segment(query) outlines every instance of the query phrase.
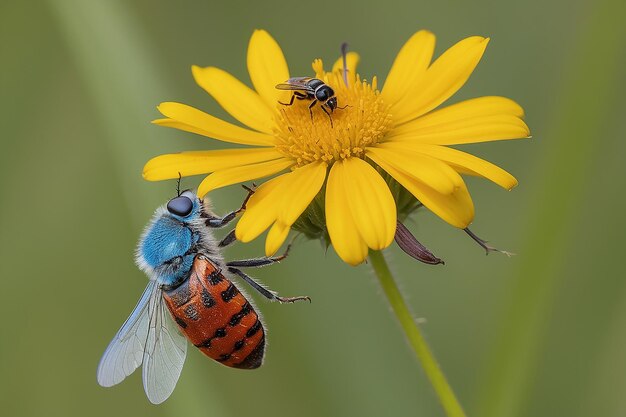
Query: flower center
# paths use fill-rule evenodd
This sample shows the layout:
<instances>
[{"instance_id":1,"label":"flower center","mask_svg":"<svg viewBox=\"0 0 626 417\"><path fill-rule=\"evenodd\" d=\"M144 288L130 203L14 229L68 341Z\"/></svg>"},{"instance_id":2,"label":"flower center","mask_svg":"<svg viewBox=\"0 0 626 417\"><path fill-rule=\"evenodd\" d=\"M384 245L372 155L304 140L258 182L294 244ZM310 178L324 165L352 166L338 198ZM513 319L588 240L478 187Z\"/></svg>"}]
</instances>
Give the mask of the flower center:
<instances>
[{"instance_id":1,"label":"flower center","mask_svg":"<svg viewBox=\"0 0 626 417\"><path fill-rule=\"evenodd\" d=\"M323 110L319 101L308 111L312 100L295 98L291 106L278 104L275 127L276 149L295 160L298 167L316 161L324 161L330 164L338 160L351 157L363 158L365 148L379 142L392 127L392 121L388 106L384 103L377 88L375 76L371 85L357 76L346 85L340 72L325 73L322 80L333 89L337 100L337 106L332 113L326 105ZM289 95L285 96L289 103ZM323 111L327 110L330 116Z\"/></svg>"}]
</instances>

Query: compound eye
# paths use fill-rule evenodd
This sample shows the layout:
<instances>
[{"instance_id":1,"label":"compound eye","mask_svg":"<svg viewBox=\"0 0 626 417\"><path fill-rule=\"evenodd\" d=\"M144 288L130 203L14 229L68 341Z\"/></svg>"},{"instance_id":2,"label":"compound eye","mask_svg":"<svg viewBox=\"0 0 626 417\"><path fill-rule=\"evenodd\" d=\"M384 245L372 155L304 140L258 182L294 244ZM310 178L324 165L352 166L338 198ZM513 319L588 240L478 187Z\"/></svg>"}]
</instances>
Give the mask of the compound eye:
<instances>
[{"instance_id":1,"label":"compound eye","mask_svg":"<svg viewBox=\"0 0 626 417\"><path fill-rule=\"evenodd\" d=\"M185 196L180 196L170 200L167 205L167 210L171 213L178 216L185 217L191 213L193 209L193 203L191 199Z\"/></svg>"}]
</instances>

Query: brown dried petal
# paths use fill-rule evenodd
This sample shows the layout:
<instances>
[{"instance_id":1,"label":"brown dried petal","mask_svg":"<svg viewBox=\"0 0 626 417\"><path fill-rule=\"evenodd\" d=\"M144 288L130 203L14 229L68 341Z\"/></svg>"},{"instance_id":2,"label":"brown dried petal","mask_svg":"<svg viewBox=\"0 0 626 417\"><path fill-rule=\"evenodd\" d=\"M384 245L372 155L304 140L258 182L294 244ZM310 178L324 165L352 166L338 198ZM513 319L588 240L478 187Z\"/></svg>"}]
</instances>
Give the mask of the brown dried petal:
<instances>
[{"instance_id":1,"label":"brown dried petal","mask_svg":"<svg viewBox=\"0 0 626 417\"><path fill-rule=\"evenodd\" d=\"M395 241L402 250L410 256L417 260L427 264L435 265L440 264L444 264L444 261L437 257L416 239L412 234L401 222L397 222L395 237Z\"/></svg>"}]
</instances>

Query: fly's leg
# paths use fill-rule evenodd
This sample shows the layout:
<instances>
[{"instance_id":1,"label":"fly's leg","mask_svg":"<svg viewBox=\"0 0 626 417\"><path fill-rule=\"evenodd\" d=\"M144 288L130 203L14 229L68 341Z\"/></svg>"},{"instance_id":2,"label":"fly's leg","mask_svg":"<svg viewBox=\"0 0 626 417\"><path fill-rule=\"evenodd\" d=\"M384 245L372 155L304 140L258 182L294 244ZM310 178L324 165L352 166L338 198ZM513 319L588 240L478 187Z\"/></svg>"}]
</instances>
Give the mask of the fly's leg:
<instances>
[{"instance_id":1,"label":"fly's leg","mask_svg":"<svg viewBox=\"0 0 626 417\"><path fill-rule=\"evenodd\" d=\"M251 259L232 261L225 263L229 267L245 268L250 267L261 267L273 264L281 261L287 257L291 247L290 243L282 255L275 257L264 257Z\"/></svg>"},{"instance_id":2,"label":"fly's leg","mask_svg":"<svg viewBox=\"0 0 626 417\"><path fill-rule=\"evenodd\" d=\"M279 104L287 106L289 106L293 105L294 100L296 96L296 93L292 94L290 101L288 102L290 103L284 103L279 100Z\"/></svg>"},{"instance_id":3,"label":"fly's leg","mask_svg":"<svg viewBox=\"0 0 626 417\"><path fill-rule=\"evenodd\" d=\"M238 214L245 210L248 201L254 192L254 190L244 185L243 188L247 190L248 193L242 204L240 208L236 210L229 213L222 217L215 217L207 213L203 212L201 216L208 219L205 222L206 226L213 228L219 228L224 226L234 220Z\"/></svg>"},{"instance_id":4,"label":"fly's leg","mask_svg":"<svg viewBox=\"0 0 626 417\"><path fill-rule=\"evenodd\" d=\"M509 257L510 257L515 254L513 253L498 249L487 244L487 241L486 241L482 239L472 232L469 228L464 228L466 229L463 229L468 235L486 251L486 255L487 255L491 252L498 252L504 254Z\"/></svg>"},{"instance_id":5,"label":"fly's leg","mask_svg":"<svg viewBox=\"0 0 626 417\"><path fill-rule=\"evenodd\" d=\"M296 91L292 95L289 103L284 103L280 101L278 101L280 105L281 104L286 106L290 106L293 105L294 99L297 98L301 100L307 98L307 95Z\"/></svg>"},{"instance_id":6,"label":"fly's leg","mask_svg":"<svg viewBox=\"0 0 626 417\"><path fill-rule=\"evenodd\" d=\"M312 109L318 101L317 99L313 99L313 100L309 106L308 107L310 114L311 120L313 123L313 114Z\"/></svg>"},{"instance_id":7,"label":"fly's leg","mask_svg":"<svg viewBox=\"0 0 626 417\"><path fill-rule=\"evenodd\" d=\"M328 115L330 121L331 127L332 128L334 128L333 123L332 117L330 113L326 110L326 106L325 105L321 105L322 110Z\"/></svg>"},{"instance_id":8,"label":"fly's leg","mask_svg":"<svg viewBox=\"0 0 626 417\"><path fill-rule=\"evenodd\" d=\"M251 277L239 269L234 267L228 267L228 271L240 277L250 285L257 291L262 295L272 301L277 301L281 303L292 303L296 301L307 300L311 303L311 298L307 296L285 297L280 297L277 293L266 288L262 285L257 282Z\"/></svg>"}]
</instances>

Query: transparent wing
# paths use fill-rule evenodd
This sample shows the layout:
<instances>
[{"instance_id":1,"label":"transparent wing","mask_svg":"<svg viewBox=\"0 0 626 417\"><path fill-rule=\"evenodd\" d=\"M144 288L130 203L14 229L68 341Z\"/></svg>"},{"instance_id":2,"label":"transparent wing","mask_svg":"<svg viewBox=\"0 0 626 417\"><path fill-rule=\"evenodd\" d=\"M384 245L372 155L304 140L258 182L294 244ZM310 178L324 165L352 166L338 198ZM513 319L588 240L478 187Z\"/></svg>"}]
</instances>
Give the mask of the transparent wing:
<instances>
[{"instance_id":1,"label":"transparent wing","mask_svg":"<svg viewBox=\"0 0 626 417\"><path fill-rule=\"evenodd\" d=\"M118 384L137 369L142 363L150 320L149 309L150 301L158 291L156 281L150 281L133 311L108 346L101 359L97 371L97 381L101 386L108 387Z\"/></svg>"},{"instance_id":2,"label":"transparent wing","mask_svg":"<svg viewBox=\"0 0 626 417\"><path fill-rule=\"evenodd\" d=\"M276 89L285 90L302 90L310 92L314 92L315 90L308 86L307 82L313 78L307 77L295 77L288 79L285 83L281 83L275 86Z\"/></svg>"},{"instance_id":3,"label":"transparent wing","mask_svg":"<svg viewBox=\"0 0 626 417\"><path fill-rule=\"evenodd\" d=\"M155 404L159 404L166 400L172 393L180 376L186 355L187 345L185 337L179 333L178 327L174 322L163 301L160 291L158 296L150 298L149 314L150 318L146 348L143 355L143 365L142 372L144 389L149 400Z\"/></svg>"}]
</instances>

